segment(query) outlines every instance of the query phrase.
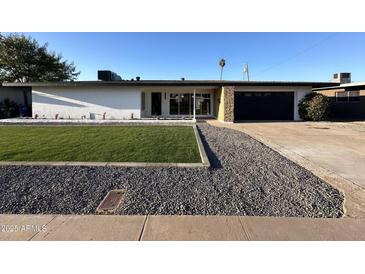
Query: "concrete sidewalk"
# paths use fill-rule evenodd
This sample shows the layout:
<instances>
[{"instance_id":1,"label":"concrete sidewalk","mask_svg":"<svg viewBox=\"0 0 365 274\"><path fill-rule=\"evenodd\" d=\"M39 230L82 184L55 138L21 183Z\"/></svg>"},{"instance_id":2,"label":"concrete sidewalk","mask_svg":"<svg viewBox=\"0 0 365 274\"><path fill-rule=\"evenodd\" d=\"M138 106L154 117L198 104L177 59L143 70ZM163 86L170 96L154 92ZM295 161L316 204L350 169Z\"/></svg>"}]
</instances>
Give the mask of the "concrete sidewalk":
<instances>
[{"instance_id":1,"label":"concrete sidewalk","mask_svg":"<svg viewBox=\"0 0 365 274\"><path fill-rule=\"evenodd\" d=\"M365 240L365 219L344 218L340 219L288 218L232 216L148 216L142 215L128 216L124 215L120 216L82 215L0 215L0 240L84 240L130 240L134 241L143 240L242 240L246 241L269 240Z\"/></svg>"}]
</instances>

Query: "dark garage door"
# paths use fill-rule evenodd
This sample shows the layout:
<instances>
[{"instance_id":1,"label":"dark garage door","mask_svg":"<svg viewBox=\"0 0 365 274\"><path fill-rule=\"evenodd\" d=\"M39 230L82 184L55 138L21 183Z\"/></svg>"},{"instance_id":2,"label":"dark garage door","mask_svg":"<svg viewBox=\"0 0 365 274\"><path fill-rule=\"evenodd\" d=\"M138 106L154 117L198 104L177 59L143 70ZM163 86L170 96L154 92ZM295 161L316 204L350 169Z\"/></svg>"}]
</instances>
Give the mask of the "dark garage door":
<instances>
[{"instance_id":1,"label":"dark garage door","mask_svg":"<svg viewBox=\"0 0 365 274\"><path fill-rule=\"evenodd\" d=\"M235 112L235 121L244 120L294 120L294 92L235 92L234 110Z\"/></svg>"}]
</instances>

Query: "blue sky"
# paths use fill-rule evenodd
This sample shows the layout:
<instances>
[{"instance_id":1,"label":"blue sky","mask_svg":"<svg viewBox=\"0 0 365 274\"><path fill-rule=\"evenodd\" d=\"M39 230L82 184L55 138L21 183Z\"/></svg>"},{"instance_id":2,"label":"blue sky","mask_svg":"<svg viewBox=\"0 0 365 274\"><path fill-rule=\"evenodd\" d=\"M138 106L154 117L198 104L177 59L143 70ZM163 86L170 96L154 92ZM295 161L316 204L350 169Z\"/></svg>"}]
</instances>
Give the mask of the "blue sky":
<instances>
[{"instance_id":1,"label":"blue sky","mask_svg":"<svg viewBox=\"0 0 365 274\"><path fill-rule=\"evenodd\" d=\"M225 58L226 62L223 76L224 80L243 80L243 63L249 63L251 80L329 81L333 72L351 72L353 81L365 81L365 33L25 33L35 38L41 43L48 42L50 51L61 52L65 59L73 61L81 72L79 80L96 80L98 69L109 69L115 71L125 79L133 78L139 76L143 79L179 79L183 76L187 79L219 79L220 71L218 64L220 58Z\"/></svg>"}]
</instances>

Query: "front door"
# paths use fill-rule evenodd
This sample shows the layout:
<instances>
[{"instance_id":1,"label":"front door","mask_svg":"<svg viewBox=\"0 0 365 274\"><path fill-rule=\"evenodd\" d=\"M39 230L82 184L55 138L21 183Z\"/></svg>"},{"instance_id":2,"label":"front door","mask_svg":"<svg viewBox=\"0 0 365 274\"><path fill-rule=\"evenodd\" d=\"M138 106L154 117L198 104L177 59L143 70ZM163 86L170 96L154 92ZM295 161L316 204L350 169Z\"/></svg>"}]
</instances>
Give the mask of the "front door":
<instances>
[{"instance_id":1,"label":"front door","mask_svg":"<svg viewBox=\"0 0 365 274\"><path fill-rule=\"evenodd\" d=\"M152 93L151 104L151 113L152 115L156 115L160 116L161 114L161 93Z\"/></svg>"}]
</instances>

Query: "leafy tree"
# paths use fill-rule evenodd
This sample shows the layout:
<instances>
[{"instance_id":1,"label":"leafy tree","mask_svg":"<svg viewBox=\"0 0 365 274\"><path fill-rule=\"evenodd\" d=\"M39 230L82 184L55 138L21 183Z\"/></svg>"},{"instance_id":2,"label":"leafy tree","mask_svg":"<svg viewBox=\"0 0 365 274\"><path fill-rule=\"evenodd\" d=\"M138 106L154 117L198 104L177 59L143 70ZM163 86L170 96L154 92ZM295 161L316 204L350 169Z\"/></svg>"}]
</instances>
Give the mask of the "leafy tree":
<instances>
[{"instance_id":1,"label":"leafy tree","mask_svg":"<svg viewBox=\"0 0 365 274\"><path fill-rule=\"evenodd\" d=\"M48 44L41 45L34 39L21 34L10 34L6 36L0 34L0 82L33 82L56 81L69 81L76 80L80 72L76 72L76 67L73 62L70 63L62 58L62 54L58 54L48 51Z\"/></svg>"},{"instance_id":2,"label":"leafy tree","mask_svg":"<svg viewBox=\"0 0 365 274\"><path fill-rule=\"evenodd\" d=\"M317 121L326 120L330 111L330 100L327 96L317 93L309 93L301 100L298 106L298 109L300 117L304 120Z\"/></svg>"}]
</instances>

